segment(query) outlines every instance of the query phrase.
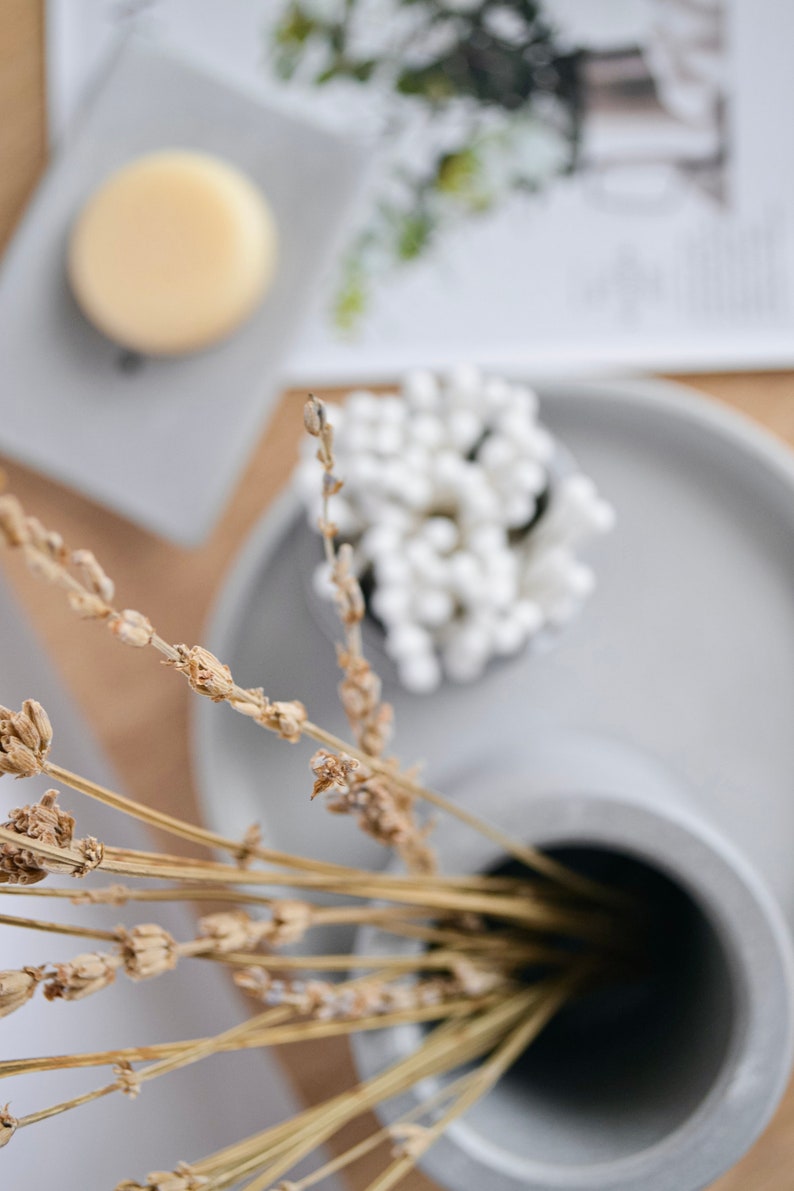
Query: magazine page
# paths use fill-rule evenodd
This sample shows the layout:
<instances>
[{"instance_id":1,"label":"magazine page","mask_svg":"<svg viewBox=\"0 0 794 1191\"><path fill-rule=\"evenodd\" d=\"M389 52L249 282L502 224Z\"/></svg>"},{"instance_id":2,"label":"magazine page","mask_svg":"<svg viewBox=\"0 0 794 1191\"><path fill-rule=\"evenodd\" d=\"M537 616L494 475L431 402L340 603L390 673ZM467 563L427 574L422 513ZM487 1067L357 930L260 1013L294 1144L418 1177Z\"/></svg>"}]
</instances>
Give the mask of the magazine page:
<instances>
[{"instance_id":1,"label":"magazine page","mask_svg":"<svg viewBox=\"0 0 794 1191\"><path fill-rule=\"evenodd\" d=\"M788 49L794 42L794 6L786 0L485 0L225 0L49 0L48 64L51 128L60 136L115 40L132 28L249 89L373 140L370 178L331 276L318 279L318 298L290 364L290 380L317 383L387 379L414 364L441 366L472 356L485 365L536 375L624 368L683 369L782 367L794 364L794 143L789 126L794 96Z\"/></svg>"}]
</instances>

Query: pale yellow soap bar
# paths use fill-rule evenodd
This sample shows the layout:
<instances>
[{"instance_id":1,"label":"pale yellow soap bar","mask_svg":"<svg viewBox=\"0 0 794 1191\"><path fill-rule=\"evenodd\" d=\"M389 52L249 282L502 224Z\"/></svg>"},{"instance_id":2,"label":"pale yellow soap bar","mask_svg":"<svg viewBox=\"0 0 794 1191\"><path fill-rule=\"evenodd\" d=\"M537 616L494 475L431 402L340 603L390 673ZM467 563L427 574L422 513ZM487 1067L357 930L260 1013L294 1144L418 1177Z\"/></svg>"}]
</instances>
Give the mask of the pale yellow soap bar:
<instances>
[{"instance_id":1,"label":"pale yellow soap bar","mask_svg":"<svg viewBox=\"0 0 794 1191\"><path fill-rule=\"evenodd\" d=\"M188 151L163 151L139 158L112 175L88 200L74 227L69 244L68 273L74 294L86 317L110 338L129 349L146 354L181 354L204 348L228 336L254 311L275 275L277 238L273 216L263 194L244 174L214 156Z\"/></svg>"}]
</instances>

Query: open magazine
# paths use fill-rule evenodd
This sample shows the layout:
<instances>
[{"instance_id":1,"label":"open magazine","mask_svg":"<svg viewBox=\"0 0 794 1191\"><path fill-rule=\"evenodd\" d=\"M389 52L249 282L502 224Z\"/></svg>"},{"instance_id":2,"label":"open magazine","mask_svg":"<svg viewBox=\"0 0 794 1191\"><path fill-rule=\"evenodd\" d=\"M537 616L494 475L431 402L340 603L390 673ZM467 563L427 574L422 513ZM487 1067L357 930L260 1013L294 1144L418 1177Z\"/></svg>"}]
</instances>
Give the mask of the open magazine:
<instances>
[{"instance_id":1,"label":"open magazine","mask_svg":"<svg viewBox=\"0 0 794 1191\"><path fill-rule=\"evenodd\" d=\"M372 170L332 273L318 280L318 301L291 360L289 379L312 384L387 379L415 364L438 366L468 358L504 371L537 375L622 368L681 370L794 366L794 74L789 65L794 36L794 2L779 0L224 0L48 0L48 71L51 126L56 141L66 130L92 77L118 37L133 29L240 83L372 141Z\"/></svg>"}]
</instances>

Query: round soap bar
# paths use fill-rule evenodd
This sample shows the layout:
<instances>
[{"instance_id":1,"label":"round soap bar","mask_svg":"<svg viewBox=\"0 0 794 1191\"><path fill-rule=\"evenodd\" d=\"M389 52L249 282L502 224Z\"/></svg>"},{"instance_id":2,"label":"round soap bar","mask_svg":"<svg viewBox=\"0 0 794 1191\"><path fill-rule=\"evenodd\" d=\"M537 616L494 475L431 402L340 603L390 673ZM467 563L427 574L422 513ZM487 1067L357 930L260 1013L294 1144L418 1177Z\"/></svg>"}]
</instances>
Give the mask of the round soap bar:
<instances>
[{"instance_id":1,"label":"round soap bar","mask_svg":"<svg viewBox=\"0 0 794 1191\"><path fill-rule=\"evenodd\" d=\"M95 191L81 212L70 237L68 271L72 290L83 312L96 327L124 347L145 354L181 354L206 347L229 335L254 310L276 273L276 236L275 222L264 196L243 173L213 156L187 151L161 151L138 159L117 171Z\"/></svg>"}]
</instances>

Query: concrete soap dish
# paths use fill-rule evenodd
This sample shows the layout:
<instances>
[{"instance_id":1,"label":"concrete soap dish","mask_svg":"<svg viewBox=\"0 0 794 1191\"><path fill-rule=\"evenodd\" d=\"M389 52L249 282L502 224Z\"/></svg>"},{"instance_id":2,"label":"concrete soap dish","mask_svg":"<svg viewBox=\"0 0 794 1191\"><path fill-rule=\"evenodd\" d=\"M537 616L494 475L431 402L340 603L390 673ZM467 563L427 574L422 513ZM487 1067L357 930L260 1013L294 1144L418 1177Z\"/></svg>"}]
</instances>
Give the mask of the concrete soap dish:
<instances>
[{"instance_id":1,"label":"concrete soap dish","mask_svg":"<svg viewBox=\"0 0 794 1191\"><path fill-rule=\"evenodd\" d=\"M364 147L239 91L172 54L133 40L123 47L49 168L6 254L0 272L0 349L15 416L3 420L1 450L86 494L158 534L184 545L198 544L213 524L278 391L281 364L317 289L364 168ZM70 227L88 195L114 170L140 155L174 147L213 154L237 167L265 192L278 225L280 267L272 288L248 322L216 348L181 357L144 359L131 368L128 355L93 328L80 312L67 286L65 255Z\"/></svg>"}]
</instances>

